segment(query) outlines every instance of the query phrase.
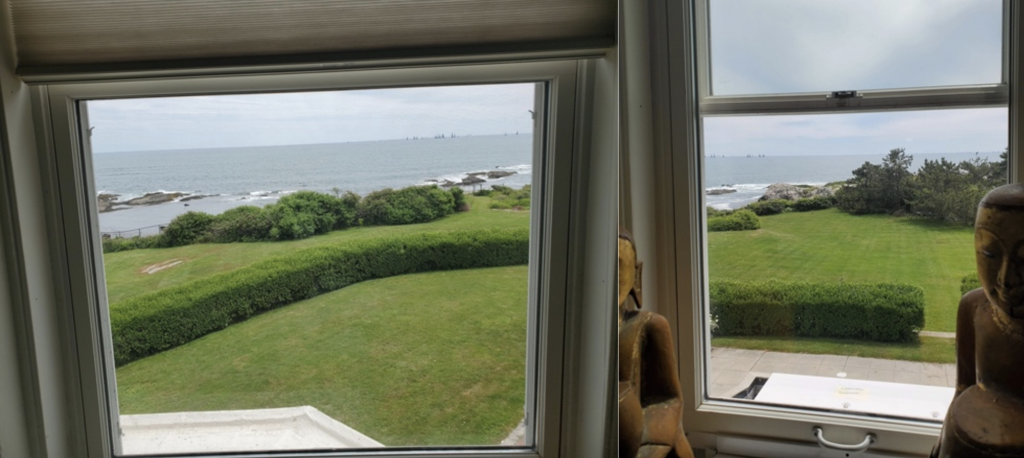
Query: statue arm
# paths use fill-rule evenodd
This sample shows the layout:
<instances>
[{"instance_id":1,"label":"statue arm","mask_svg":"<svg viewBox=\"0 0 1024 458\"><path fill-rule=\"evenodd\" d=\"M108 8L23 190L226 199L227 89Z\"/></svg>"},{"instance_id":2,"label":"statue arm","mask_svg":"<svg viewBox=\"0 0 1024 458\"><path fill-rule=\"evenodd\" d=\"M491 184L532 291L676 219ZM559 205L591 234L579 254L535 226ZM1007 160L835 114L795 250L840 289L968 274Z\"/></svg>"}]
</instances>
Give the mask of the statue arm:
<instances>
[{"instance_id":1,"label":"statue arm","mask_svg":"<svg viewBox=\"0 0 1024 458\"><path fill-rule=\"evenodd\" d=\"M954 398L971 386L976 384L975 322L975 313L980 301L986 300L983 290L977 289L963 295L958 307L956 334L957 373L956 386Z\"/></svg>"}]
</instances>

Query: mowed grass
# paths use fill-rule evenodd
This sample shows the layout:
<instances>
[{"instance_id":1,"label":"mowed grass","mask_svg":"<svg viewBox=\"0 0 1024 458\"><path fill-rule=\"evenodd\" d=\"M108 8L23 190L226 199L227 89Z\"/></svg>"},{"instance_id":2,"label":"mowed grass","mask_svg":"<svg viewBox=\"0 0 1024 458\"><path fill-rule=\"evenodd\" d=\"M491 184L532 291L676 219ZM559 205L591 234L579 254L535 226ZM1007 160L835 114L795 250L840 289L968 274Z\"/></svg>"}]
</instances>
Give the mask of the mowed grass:
<instances>
[{"instance_id":1,"label":"mowed grass","mask_svg":"<svg viewBox=\"0 0 1024 458\"><path fill-rule=\"evenodd\" d=\"M520 422L524 408L527 299L527 266L422 273L368 281L274 310L174 349L117 368L118 394L121 414L268 408L310 405L387 446L497 444Z\"/></svg>"},{"instance_id":2,"label":"mowed grass","mask_svg":"<svg viewBox=\"0 0 1024 458\"><path fill-rule=\"evenodd\" d=\"M888 343L838 339L819 339L788 337L766 337L744 336L742 337L714 337L711 341L712 346L781 352L853 356L908 361L943 363L955 363L955 340L935 337L919 337L919 342L901 343Z\"/></svg>"},{"instance_id":3,"label":"mowed grass","mask_svg":"<svg viewBox=\"0 0 1024 458\"><path fill-rule=\"evenodd\" d=\"M172 248L135 250L104 255L108 302L112 305L129 298L215 274L232 270L272 257L303 248L340 243L355 240L389 237L398 234L506 227L527 227L529 223L529 211L514 212L488 209L490 198L466 195L471 211L458 213L425 224L349 228L302 240L271 242L216 244L201 244ZM151 274L143 272L147 267L176 260L181 261L178 265Z\"/></svg>"},{"instance_id":4,"label":"mowed grass","mask_svg":"<svg viewBox=\"0 0 1024 458\"><path fill-rule=\"evenodd\" d=\"M786 280L868 282L898 282L921 286L925 292L925 330L955 332L956 312L960 296L959 287L962 276L975 270L972 229L926 220L875 215L854 216L831 209L821 211L783 214L761 217L762 229L754 231L709 233L708 239L709 279L752 280L781 279Z\"/></svg>"}]
</instances>

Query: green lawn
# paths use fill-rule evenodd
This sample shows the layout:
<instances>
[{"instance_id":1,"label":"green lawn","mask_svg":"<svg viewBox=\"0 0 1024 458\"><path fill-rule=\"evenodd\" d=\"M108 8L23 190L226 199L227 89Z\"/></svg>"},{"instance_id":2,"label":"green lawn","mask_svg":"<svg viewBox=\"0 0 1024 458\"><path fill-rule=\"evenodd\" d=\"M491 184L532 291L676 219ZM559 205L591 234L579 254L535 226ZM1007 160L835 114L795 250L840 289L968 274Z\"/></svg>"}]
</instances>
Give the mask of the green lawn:
<instances>
[{"instance_id":1,"label":"green lawn","mask_svg":"<svg viewBox=\"0 0 1024 458\"><path fill-rule=\"evenodd\" d=\"M956 310L960 296L959 287L962 276L975 270L972 229L912 218L898 218L882 215L853 216L831 209L822 211L783 214L761 217L762 229L754 231L710 233L708 237L710 279L761 280L772 278L788 280L871 282L888 281L912 284L924 288L926 301L925 330L955 332Z\"/></svg>"},{"instance_id":2,"label":"green lawn","mask_svg":"<svg viewBox=\"0 0 1024 458\"><path fill-rule=\"evenodd\" d=\"M466 195L472 209L468 212L459 213L428 223L411 225L366 227L351 228L297 241L219 244L200 244L174 248L135 250L104 255L104 262L109 303L113 305L125 299L214 274L232 270L284 253L303 248L361 239L375 238L407 233L502 227L527 227L529 223L529 212L514 212L488 209L489 198ZM143 273L146 267L173 260L182 260L182 264L151 274Z\"/></svg>"},{"instance_id":3,"label":"green lawn","mask_svg":"<svg viewBox=\"0 0 1024 458\"><path fill-rule=\"evenodd\" d=\"M527 266L424 273L367 281L260 315L184 345L116 369L121 414L265 408L309 405L388 446L417 445L498 444L522 419L525 394L527 291Z\"/></svg>"}]
</instances>

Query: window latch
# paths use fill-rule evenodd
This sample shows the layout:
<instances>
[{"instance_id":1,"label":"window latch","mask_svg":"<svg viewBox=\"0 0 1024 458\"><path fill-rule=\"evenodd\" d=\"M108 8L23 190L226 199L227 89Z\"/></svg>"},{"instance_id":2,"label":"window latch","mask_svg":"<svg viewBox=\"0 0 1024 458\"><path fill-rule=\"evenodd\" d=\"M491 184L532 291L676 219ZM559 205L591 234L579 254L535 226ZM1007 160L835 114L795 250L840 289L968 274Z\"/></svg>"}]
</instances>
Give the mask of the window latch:
<instances>
[{"instance_id":1,"label":"window latch","mask_svg":"<svg viewBox=\"0 0 1024 458\"><path fill-rule=\"evenodd\" d=\"M862 96L856 91L833 91L826 99L844 99L861 98Z\"/></svg>"}]
</instances>

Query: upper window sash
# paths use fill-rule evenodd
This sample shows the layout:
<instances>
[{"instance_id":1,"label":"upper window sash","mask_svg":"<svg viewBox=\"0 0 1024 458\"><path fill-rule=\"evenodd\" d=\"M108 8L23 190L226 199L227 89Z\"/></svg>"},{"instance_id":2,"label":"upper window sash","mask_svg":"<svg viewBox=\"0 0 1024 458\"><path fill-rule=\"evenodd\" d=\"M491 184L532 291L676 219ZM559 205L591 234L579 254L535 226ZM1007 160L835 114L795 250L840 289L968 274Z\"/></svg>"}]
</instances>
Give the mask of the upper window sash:
<instances>
[{"instance_id":1,"label":"upper window sash","mask_svg":"<svg viewBox=\"0 0 1024 458\"><path fill-rule=\"evenodd\" d=\"M946 86L876 88L838 87L801 92L757 93L743 94L717 94L713 89L712 36L709 3L716 0L693 0L693 23L696 64L697 95L702 115L745 114L781 112L796 113L810 113L832 111L874 111L898 108L964 108L1007 104L1009 99L1010 31L1009 21L1010 0L1002 0L1000 67L998 81ZM858 98L836 100L831 97L833 91L856 91Z\"/></svg>"},{"instance_id":2,"label":"upper window sash","mask_svg":"<svg viewBox=\"0 0 1024 458\"><path fill-rule=\"evenodd\" d=\"M543 183L535 198L540 204L531 219L530 263L537 266L530 287L531 300L528 351L532 356L527 371L527 399L534 404L528 437L536 445L531 449L505 449L473 448L418 450L373 450L372 456L556 457L562 447L563 382L566 370L566 341L580 336L574 329L566 329L569 246L564 240L574 213L583 210L571 202L572 175L578 62L572 61L445 67L431 67L291 75L287 74L186 79L138 80L95 83L75 83L37 87L35 93L40 111L39 119L52 143L48 145L54 163L46 178L53 190L54 240L66 262L55 275L68 300L65 312L74 327L72 365L80 369L82 418L73 420L72 427L87 436L81 457L108 458L119 452L116 437L118 416L106 302L101 292L104 278L94 199L86 194L93 188L91 167L77 112L78 101L111 98L145 97L417 86L525 82L543 82L548 86L543 102L547 118L537 136L536 148L542 151L543 162L536 165ZM272 456L355 456L344 452L309 453L283 452Z\"/></svg>"}]
</instances>

